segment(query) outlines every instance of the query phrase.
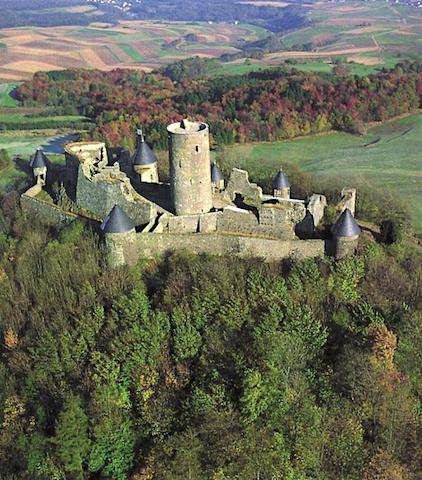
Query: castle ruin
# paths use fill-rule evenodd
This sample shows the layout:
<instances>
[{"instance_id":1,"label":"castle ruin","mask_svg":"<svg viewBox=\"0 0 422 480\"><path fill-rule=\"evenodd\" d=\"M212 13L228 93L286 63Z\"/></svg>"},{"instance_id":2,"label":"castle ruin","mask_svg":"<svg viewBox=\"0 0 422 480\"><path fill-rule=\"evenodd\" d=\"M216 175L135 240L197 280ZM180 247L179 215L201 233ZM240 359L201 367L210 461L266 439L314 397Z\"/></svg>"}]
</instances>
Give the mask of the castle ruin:
<instances>
[{"instance_id":1,"label":"castle ruin","mask_svg":"<svg viewBox=\"0 0 422 480\"><path fill-rule=\"evenodd\" d=\"M250 182L247 171L234 168L226 182L220 168L210 160L209 129L208 124L186 120L168 125L170 183L161 182L158 175L157 158L146 142L142 131L138 130L137 147L133 156L123 149L108 149L103 142L74 142L65 146L66 166L54 174L46 156L39 149L31 162L36 183L22 195L22 206L60 222L86 218L99 225L109 251L109 261L115 266L126 264L133 265L139 258L152 258L173 250L183 249L200 254L251 256L262 258L267 261L278 260L289 256L308 257L322 256L328 252L339 258L353 254L361 231L353 216L356 193L355 189L344 189L339 219L332 229L332 239L318 238L315 232L322 219L327 202L323 195L313 194L307 202L290 197L290 182L282 169L275 175L272 194L265 194L260 186ZM49 204L40 200L40 193L50 185L53 178L63 185L60 199ZM67 203L74 208L63 208Z\"/></svg>"}]
</instances>

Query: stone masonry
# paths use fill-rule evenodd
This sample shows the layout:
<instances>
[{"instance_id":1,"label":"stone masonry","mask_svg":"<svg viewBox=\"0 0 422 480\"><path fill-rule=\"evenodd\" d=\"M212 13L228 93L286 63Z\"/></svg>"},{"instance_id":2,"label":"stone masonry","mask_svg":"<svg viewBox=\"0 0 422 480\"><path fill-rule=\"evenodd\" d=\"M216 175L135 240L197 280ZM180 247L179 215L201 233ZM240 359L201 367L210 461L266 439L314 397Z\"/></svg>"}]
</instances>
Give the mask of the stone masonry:
<instances>
[{"instance_id":1,"label":"stone masonry","mask_svg":"<svg viewBox=\"0 0 422 480\"><path fill-rule=\"evenodd\" d=\"M22 205L28 210L57 223L65 223L80 218L105 219L101 225L111 265L135 264L139 258L152 258L173 250L185 249L198 254L252 256L268 261L279 260L288 256L313 257L332 251L338 259L353 254L360 230L353 218L356 196L355 189L343 189L340 209L343 213L341 223L336 224L334 241L322 238L317 230L323 218L326 200L323 195L313 194L308 202L290 198L290 183L281 168L274 180L272 194L265 194L260 186L250 182L247 170L234 168L226 182L218 166L210 163L209 128L205 123L184 120L168 126L170 183L162 183L156 173L143 180L139 167L156 170L157 159L143 137L138 140L137 150L133 156L122 149L108 150L103 142L74 142L66 146L66 166L58 179L76 212L83 212L78 216L61 209L54 201L48 202L40 199L49 186L39 181L22 196ZM48 160L39 150L37 160L33 160L33 170L43 158L48 168Z\"/></svg>"}]
</instances>

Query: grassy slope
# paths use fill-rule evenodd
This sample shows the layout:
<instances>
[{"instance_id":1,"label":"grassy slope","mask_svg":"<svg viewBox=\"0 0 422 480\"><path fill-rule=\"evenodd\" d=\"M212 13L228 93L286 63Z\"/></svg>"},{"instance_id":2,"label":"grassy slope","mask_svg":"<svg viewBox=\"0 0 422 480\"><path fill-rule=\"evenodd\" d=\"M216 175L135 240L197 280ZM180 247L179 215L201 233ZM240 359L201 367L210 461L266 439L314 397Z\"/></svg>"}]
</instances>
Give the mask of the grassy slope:
<instances>
[{"instance_id":1,"label":"grassy slope","mask_svg":"<svg viewBox=\"0 0 422 480\"><path fill-rule=\"evenodd\" d=\"M20 83L3 83L5 84L0 84L0 107L4 107L9 108L18 106L18 101L14 99L10 96L10 92Z\"/></svg>"},{"instance_id":2,"label":"grassy slope","mask_svg":"<svg viewBox=\"0 0 422 480\"><path fill-rule=\"evenodd\" d=\"M50 151L59 152L62 142L71 140L70 134L59 134L53 130L48 130L44 131L38 131L37 133L21 131L17 132L11 132L0 134L0 149L6 149L12 157L18 155L28 160L34 153L38 146L42 146L47 153L50 160L62 162L64 157L63 156L49 153ZM12 166L6 169L0 170L0 192L17 177L24 177L26 174Z\"/></svg>"},{"instance_id":3,"label":"grassy slope","mask_svg":"<svg viewBox=\"0 0 422 480\"><path fill-rule=\"evenodd\" d=\"M235 164L248 169L252 173L264 169L277 170L284 161L296 162L303 170L319 175L342 177L344 185L348 182L352 185L353 181L370 182L382 188L388 188L397 193L410 204L413 217L418 229L422 229L422 205L420 201L420 194L422 190L422 115L418 114L369 129L367 136L359 137L344 133L335 133L283 142L237 145L231 147L227 154L233 156Z\"/></svg>"}]
</instances>

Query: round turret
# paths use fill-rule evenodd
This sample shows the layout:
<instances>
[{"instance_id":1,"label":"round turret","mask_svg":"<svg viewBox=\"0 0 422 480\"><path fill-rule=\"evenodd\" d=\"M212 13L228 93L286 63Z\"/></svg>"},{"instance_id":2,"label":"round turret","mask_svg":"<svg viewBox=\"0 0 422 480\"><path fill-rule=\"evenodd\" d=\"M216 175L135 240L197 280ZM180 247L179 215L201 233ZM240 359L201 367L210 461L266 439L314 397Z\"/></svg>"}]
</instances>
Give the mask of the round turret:
<instances>
[{"instance_id":1,"label":"round turret","mask_svg":"<svg viewBox=\"0 0 422 480\"><path fill-rule=\"evenodd\" d=\"M177 215L197 214L207 212L212 208L212 193L209 144L209 130L207 124L200 122L191 122L186 119L181 122L173 123L167 127L169 135L170 178L174 210Z\"/></svg>"},{"instance_id":2,"label":"round turret","mask_svg":"<svg viewBox=\"0 0 422 480\"><path fill-rule=\"evenodd\" d=\"M137 147L132 159L133 170L140 176L140 182L158 183L157 157L146 142L143 134L142 129L137 129Z\"/></svg>"},{"instance_id":3,"label":"round turret","mask_svg":"<svg viewBox=\"0 0 422 480\"><path fill-rule=\"evenodd\" d=\"M216 163L212 163L211 168L211 179L212 187L214 192L216 191L220 192L225 189L224 188L224 177L220 169Z\"/></svg>"},{"instance_id":4,"label":"round turret","mask_svg":"<svg viewBox=\"0 0 422 480\"><path fill-rule=\"evenodd\" d=\"M273 180L273 193L274 197L285 199L290 199L290 184L288 178L281 168Z\"/></svg>"},{"instance_id":5,"label":"round turret","mask_svg":"<svg viewBox=\"0 0 422 480\"><path fill-rule=\"evenodd\" d=\"M342 213L336 223L332 226L331 230L335 243L335 258L339 259L347 257L351 255L355 252L361 230L354 218L350 210L347 207Z\"/></svg>"},{"instance_id":6,"label":"round turret","mask_svg":"<svg viewBox=\"0 0 422 480\"><path fill-rule=\"evenodd\" d=\"M41 147L37 147L36 151L32 159L29 164L33 171L34 176L37 182L38 183L45 184L47 172L49 161L45 154L43 152Z\"/></svg>"},{"instance_id":7,"label":"round turret","mask_svg":"<svg viewBox=\"0 0 422 480\"><path fill-rule=\"evenodd\" d=\"M137 257L136 246L136 231L133 223L121 207L116 204L105 218L100 227L105 237L106 246L108 251L108 261L111 266L116 267L126 264L130 264L134 263Z\"/></svg>"}]
</instances>

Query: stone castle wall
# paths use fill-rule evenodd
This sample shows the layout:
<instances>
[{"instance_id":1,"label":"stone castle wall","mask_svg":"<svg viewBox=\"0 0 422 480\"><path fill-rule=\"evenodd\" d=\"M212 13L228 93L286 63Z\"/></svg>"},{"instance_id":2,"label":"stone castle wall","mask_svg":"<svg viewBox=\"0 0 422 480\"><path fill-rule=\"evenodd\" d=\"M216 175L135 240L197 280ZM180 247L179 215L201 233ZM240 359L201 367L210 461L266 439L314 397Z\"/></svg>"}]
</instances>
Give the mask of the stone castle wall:
<instances>
[{"instance_id":1,"label":"stone castle wall","mask_svg":"<svg viewBox=\"0 0 422 480\"><path fill-rule=\"evenodd\" d=\"M142 258L150 259L161 256L168 252L176 250L187 250L195 254L226 255L233 255L241 257L257 257L262 258L266 261L277 261L291 256L304 257L316 257L324 255L325 247L325 240L279 240L248 237L233 235L209 234L166 234L142 233L136 235L137 259ZM133 246L127 246L131 250L132 264L136 261L133 255Z\"/></svg>"},{"instance_id":2,"label":"stone castle wall","mask_svg":"<svg viewBox=\"0 0 422 480\"><path fill-rule=\"evenodd\" d=\"M33 217L50 224L58 225L71 223L77 220L82 220L79 216L69 212L64 212L61 208L56 205L40 199L35 198L26 194L22 194L20 201L22 210Z\"/></svg>"},{"instance_id":3,"label":"stone castle wall","mask_svg":"<svg viewBox=\"0 0 422 480\"><path fill-rule=\"evenodd\" d=\"M159 210L156 206L139 195L129 183L119 181L111 182L98 182L87 180L80 165L78 175L76 201L77 205L87 210L92 212L103 219L117 203L127 214L131 218L135 225L146 224L154 217Z\"/></svg>"}]
</instances>

